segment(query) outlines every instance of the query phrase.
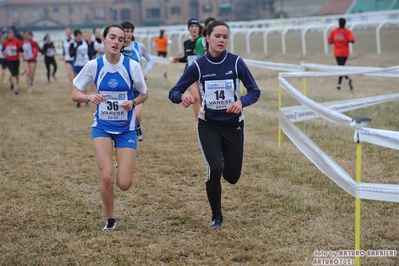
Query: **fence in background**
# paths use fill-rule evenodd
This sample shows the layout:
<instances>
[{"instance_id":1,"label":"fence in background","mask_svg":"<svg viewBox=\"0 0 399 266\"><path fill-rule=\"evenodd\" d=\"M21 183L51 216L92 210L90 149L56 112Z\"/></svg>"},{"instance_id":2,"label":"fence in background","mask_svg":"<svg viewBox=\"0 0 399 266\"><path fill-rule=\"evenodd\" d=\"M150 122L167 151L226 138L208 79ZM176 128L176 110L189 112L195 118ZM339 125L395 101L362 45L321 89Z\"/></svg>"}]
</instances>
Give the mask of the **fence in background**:
<instances>
[{"instance_id":1,"label":"fence in background","mask_svg":"<svg viewBox=\"0 0 399 266\"><path fill-rule=\"evenodd\" d=\"M303 55L307 55L306 34L309 32L319 32L322 34L324 49L324 53L328 54L327 34L330 30L338 25L338 17L345 17L347 20L347 27L352 30L363 29L371 29L375 30L375 41L377 46L376 53L382 54L380 31L385 28L399 28L399 10L393 11L387 11L351 14L324 16L319 16L300 18L259 20L253 21L228 22L230 29L230 44L229 51L236 54L236 43L244 38L245 40L245 50L248 54L252 52L251 45L254 35L262 34L262 39L263 53L267 54L269 52L268 45L268 36L276 34L281 35L281 53L287 54L286 39L287 35L293 32L302 34L300 43ZM173 26L151 27L142 27L136 28L135 33L136 39L146 45L149 51L155 52L152 47L153 39L158 35L161 28L165 30L167 36L174 40L174 45L178 47L177 52L183 55L183 41L190 37L186 25L171 25ZM34 32L34 39L42 46L43 42L43 38L46 33L50 34L55 44L58 54L62 53L61 41L65 38L64 31L60 30L56 31L40 31ZM83 30L92 31L92 29L81 29Z\"/></svg>"}]
</instances>

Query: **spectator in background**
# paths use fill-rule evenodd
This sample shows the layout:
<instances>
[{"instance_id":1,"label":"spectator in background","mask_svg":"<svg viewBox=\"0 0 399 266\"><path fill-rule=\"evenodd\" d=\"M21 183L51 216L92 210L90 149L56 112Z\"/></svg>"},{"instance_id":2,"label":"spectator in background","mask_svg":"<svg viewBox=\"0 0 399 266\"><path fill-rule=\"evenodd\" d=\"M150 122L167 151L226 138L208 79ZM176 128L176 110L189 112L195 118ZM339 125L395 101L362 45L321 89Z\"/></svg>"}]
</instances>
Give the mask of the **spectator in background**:
<instances>
[{"instance_id":1,"label":"spectator in background","mask_svg":"<svg viewBox=\"0 0 399 266\"><path fill-rule=\"evenodd\" d=\"M30 93L33 89L33 84L37 63L37 56L40 50L39 46L38 45L33 39L33 34L31 31L25 30L23 33L23 43L22 47L23 51L23 63L26 75L26 79L28 90Z\"/></svg>"},{"instance_id":2,"label":"spectator in background","mask_svg":"<svg viewBox=\"0 0 399 266\"><path fill-rule=\"evenodd\" d=\"M50 82L50 73L54 80L57 80L55 74L57 70L57 64L55 60L55 56L56 52L54 44L51 40L50 34L46 34L44 38L44 42L41 52L45 57L44 58L45 65L47 70L47 79L49 84ZM53 66L53 70L51 73L51 66Z\"/></svg>"},{"instance_id":3,"label":"spectator in background","mask_svg":"<svg viewBox=\"0 0 399 266\"><path fill-rule=\"evenodd\" d=\"M349 43L355 43L355 38L351 30L345 28L346 20L343 18L339 18L339 27L334 29L330 34L328 38L328 43L334 45L334 55L336 59L338 65L344 66L349 56ZM353 84L351 79L347 76L345 78L348 83L351 91L353 89ZM339 75L338 81L338 85L337 83L336 89L341 90L341 82L343 77Z\"/></svg>"},{"instance_id":4,"label":"spectator in background","mask_svg":"<svg viewBox=\"0 0 399 266\"><path fill-rule=\"evenodd\" d=\"M7 38L3 44L2 51L5 57L7 66L9 68L11 75L11 89L13 89L14 93L17 94L19 93L19 75L20 59L20 55L22 51L22 41L21 41L15 37L14 31L11 27L7 31Z\"/></svg>"},{"instance_id":5,"label":"spectator in background","mask_svg":"<svg viewBox=\"0 0 399 266\"><path fill-rule=\"evenodd\" d=\"M157 55L160 57L165 58L167 57L168 45L172 44L172 40L171 40L164 34L165 32L162 28L160 31L160 35L156 37L155 37L153 45L155 47L156 45L157 51ZM162 64L162 68L164 77L167 78L166 64Z\"/></svg>"}]
</instances>

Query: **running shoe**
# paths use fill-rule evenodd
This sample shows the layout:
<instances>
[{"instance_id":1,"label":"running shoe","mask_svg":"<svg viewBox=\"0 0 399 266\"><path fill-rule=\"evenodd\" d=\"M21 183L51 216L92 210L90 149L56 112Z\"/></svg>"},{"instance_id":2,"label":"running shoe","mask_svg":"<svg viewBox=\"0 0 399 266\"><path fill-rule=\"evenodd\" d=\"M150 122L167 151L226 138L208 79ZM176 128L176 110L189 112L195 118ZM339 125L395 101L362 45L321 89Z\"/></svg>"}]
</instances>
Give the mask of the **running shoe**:
<instances>
[{"instance_id":1,"label":"running shoe","mask_svg":"<svg viewBox=\"0 0 399 266\"><path fill-rule=\"evenodd\" d=\"M20 89L17 88L13 89L15 94L17 94L15 95L19 94L19 90Z\"/></svg>"},{"instance_id":2,"label":"running shoe","mask_svg":"<svg viewBox=\"0 0 399 266\"><path fill-rule=\"evenodd\" d=\"M353 91L353 86L351 78L350 80L349 78L348 83L351 91L352 89Z\"/></svg>"},{"instance_id":3,"label":"running shoe","mask_svg":"<svg viewBox=\"0 0 399 266\"><path fill-rule=\"evenodd\" d=\"M143 141L144 137L144 131L141 125L138 125L136 129L137 138L139 141Z\"/></svg>"},{"instance_id":4,"label":"running shoe","mask_svg":"<svg viewBox=\"0 0 399 266\"><path fill-rule=\"evenodd\" d=\"M340 90L341 86L340 84L337 84L336 89L339 90Z\"/></svg>"},{"instance_id":5,"label":"running shoe","mask_svg":"<svg viewBox=\"0 0 399 266\"><path fill-rule=\"evenodd\" d=\"M106 224L104 228L102 230L104 231L111 230L115 229L116 225L116 219L112 218L110 218L106 220Z\"/></svg>"},{"instance_id":6,"label":"running shoe","mask_svg":"<svg viewBox=\"0 0 399 266\"><path fill-rule=\"evenodd\" d=\"M222 226L223 221L223 217L217 217L213 218L211 225L211 228L221 228Z\"/></svg>"},{"instance_id":7,"label":"running shoe","mask_svg":"<svg viewBox=\"0 0 399 266\"><path fill-rule=\"evenodd\" d=\"M76 103L76 108L80 108L81 103L80 105L80 103Z\"/></svg>"}]
</instances>

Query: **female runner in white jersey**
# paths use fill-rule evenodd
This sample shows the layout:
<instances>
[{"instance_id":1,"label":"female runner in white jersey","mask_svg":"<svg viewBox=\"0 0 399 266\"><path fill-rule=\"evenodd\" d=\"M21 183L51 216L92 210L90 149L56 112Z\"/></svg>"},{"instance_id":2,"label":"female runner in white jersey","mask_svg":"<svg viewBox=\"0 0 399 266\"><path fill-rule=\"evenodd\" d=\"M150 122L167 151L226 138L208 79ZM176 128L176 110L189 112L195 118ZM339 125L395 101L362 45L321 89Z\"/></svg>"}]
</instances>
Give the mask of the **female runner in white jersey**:
<instances>
[{"instance_id":1,"label":"female runner in white jersey","mask_svg":"<svg viewBox=\"0 0 399 266\"><path fill-rule=\"evenodd\" d=\"M32 92L34 79L36 70L37 63L37 59L36 59L40 51L40 49L36 41L33 40L33 34L31 31L25 30L23 33L23 43L22 47L23 53L23 64L26 75L26 80L28 88L28 92Z\"/></svg>"},{"instance_id":2,"label":"female runner in white jersey","mask_svg":"<svg viewBox=\"0 0 399 266\"><path fill-rule=\"evenodd\" d=\"M69 51L71 44L73 44L74 40L72 36L72 29L68 26L65 30L65 34L66 38L62 42L63 55L61 59L65 61L65 70L68 78L69 84L69 88L72 88L71 84L74 77L75 76L73 70L73 62L74 58L70 56Z\"/></svg>"},{"instance_id":3,"label":"female runner in white jersey","mask_svg":"<svg viewBox=\"0 0 399 266\"><path fill-rule=\"evenodd\" d=\"M92 142L94 149L95 157L100 173L101 180L100 193L105 208L106 224L103 230L111 230L115 228L116 222L114 211L114 194L113 185L114 181L112 156L114 143L117 164L116 183L119 188L124 191L128 190L131 186L135 167L136 150L137 144L135 126L135 106L142 103L148 98L147 89L141 67L138 63L124 56L120 53L125 41L125 31L120 25L110 25L104 29L102 39L105 46L105 56L89 61L82 69L73 81L74 88L71 96L73 101L79 103L85 103L90 102L97 105L92 126ZM83 93L92 81L96 86L98 93L88 95ZM140 92L138 96L133 99L133 88Z\"/></svg>"},{"instance_id":4,"label":"female runner in white jersey","mask_svg":"<svg viewBox=\"0 0 399 266\"><path fill-rule=\"evenodd\" d=\"M170 91L169 98L173 103L181 103L186 108L194 103L194 96L184 93L193 83L197 83L202 97L202 104L198 116L198 139L207 166L206 187L207 196L212 210L212 228L221 228L223 221L221 206L221 176L231 184L237 183L240 177L242 167L245 136L245 129L243 108L255 103L260 96L260 90L249 70L241 58L226 51L229 35L228 25L222 21L217 20L209 24L206 39L209 45L209 49L204 56L196 60L193 64L189 66L177 83ZM241 81L247 90L247 95L239 96Z\"/></svg>"}]
</instances>

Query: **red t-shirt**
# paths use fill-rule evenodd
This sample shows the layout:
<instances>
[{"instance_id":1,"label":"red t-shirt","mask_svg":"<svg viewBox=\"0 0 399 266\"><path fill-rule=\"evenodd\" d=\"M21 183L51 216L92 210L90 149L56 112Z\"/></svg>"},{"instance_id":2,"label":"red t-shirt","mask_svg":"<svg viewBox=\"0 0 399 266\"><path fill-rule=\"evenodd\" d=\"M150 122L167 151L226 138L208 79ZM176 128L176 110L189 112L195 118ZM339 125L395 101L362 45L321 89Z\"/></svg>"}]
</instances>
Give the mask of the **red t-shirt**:
<instances>
[{"instance_id":1,"label":"red t-shirt","mask_svg":"<svg viewBox=\"0 0 399 266\"><path fill-rule=\"evenodd\" d=\"M7 61L15 61L19 60L20 56L20 52L22 48L22 41L16 38L10 39L12 40L7 39L3 42L3 46L2 50L5 54L5 57Z\"/></svg>"},{"instance_id":2,"label":"red t-shirt","mask_svg":"<svg viewBox=\"0 0 399 266\"><path fill-rule=\"evenodd\" d=\"M353 42L356 40L355 39L351 31L347 29L343 28L335 28L330 34L328 38L329 45L330 44L334 44L334 56L339 57L348 57L349 55L349 42Z\"/></svg>"}]
</instances>

